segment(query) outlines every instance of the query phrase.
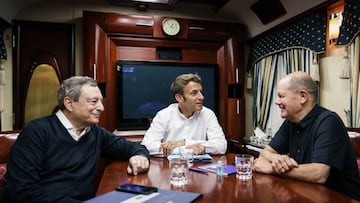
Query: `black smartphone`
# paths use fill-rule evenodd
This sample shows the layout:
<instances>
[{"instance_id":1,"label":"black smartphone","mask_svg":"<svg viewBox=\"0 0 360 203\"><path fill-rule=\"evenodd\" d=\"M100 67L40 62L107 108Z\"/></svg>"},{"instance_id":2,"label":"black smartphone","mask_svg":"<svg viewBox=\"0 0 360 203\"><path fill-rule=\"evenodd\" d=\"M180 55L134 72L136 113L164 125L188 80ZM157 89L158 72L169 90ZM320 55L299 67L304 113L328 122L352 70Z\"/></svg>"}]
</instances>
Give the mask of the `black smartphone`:
<instances>
[{"instance_id":1,"label":"black smartphone","mask_svg":"<svg viewBox=\"0 0 360 203\"><path fill-rule=\"evenodd\" d=\"M128 184L125 184L121 185L116 188L116 191L126 192L138 194L150 194L154 192L157 192L158 190L157 188L148 186L139 185L127 183Z\"/></svg>"}]
</instances>

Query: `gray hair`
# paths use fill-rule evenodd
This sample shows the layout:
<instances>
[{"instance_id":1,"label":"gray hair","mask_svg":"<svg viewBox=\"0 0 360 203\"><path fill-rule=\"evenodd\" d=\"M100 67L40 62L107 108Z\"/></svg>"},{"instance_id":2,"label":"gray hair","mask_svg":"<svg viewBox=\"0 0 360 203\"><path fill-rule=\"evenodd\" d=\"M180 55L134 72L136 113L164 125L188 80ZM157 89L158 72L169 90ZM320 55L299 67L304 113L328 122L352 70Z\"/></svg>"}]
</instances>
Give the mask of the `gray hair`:
<instances>
[{"instance_id":1,"label":"gray hair","mask_svg":"<svg viewBox=\"0 0 360 203\"><path fill-rule=\"evenodd\" d=\"M179 94L183 96L184 92L184 88L190 81L202 84L201 77L197 74L190 73L188 74L183 74L178 76L171 85L171 89L173 97L175 97L176 94Z\"/></svg>"},{"instance_id":2,"label":"gray hair","mask_svg":"<svg viewBox=\"0 0 360 203\"><path fill-rule=\"evenodd\" d=\"M294 73L292 77L289 78L289 85L288 87L291 91L296 92L303 89L309 92L309 95L313 98L313 102L316 103L317 103L319 95L318 84L312 79L310 75L306 74L298 74Z\"/></svg>"},{"instance_id":3,"label":"gray hair","mask_svg":"<svg viewBox=\"0 0 360 203\"><path fill-rule=\"evenodd\" d=\"M78 101L81 93L81 88L85 85L89 85L94 87L98 86L97 81L90 77L86 76L73 76L63 81L58 91L58 104L57 108L59 109L63 109L65 108L64 103L64 97L68 97L74 101Z\"/></svg>"}]
</instances>

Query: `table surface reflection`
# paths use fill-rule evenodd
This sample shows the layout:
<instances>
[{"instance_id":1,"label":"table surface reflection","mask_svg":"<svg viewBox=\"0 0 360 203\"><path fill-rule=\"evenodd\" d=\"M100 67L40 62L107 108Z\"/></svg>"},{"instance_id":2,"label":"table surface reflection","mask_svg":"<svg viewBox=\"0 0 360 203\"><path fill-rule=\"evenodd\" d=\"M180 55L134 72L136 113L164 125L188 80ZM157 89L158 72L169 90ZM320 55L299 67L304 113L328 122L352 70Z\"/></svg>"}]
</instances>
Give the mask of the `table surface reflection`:
<instances>
[{"instance_id":1,"label":"table surface reflection","mask_svg":"<svg viewBox=\"0 0 360 203\"><path fill-rule=\"evenodd\" d=\"M250 202L259 203L304 202L314 203L329 202L348 203L357 201L318 184L307 183L295 180L257 173L254 173L252 180L246 181L238 180L235 175L220 177L213 173L207 175L191 171L189 173L189 180L188 184L182 187L175 187L170 184L169 177L168 160L164 158L151 158L151 165L148 172L135 176L126 174L127 162L115 161L108 165L105 170L97 192L97 196L114 190L115 187L121 184L130 183L152 186L162 189L169 189L173 190L200 193L204 195L195 202ZM220 159L229 164L233 164L234 154L221 155L213 156L214 162ZM196 166L207 163L195 163Z\"/></svg>"}]
</instances>

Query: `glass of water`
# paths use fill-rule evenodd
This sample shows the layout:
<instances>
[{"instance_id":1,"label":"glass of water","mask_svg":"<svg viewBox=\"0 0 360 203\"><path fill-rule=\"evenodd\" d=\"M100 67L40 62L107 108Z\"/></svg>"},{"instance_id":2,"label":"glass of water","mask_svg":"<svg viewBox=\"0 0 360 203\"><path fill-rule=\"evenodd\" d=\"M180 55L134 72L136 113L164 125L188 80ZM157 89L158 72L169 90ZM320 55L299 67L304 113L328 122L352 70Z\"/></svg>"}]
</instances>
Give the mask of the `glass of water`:
<instances>
[{"instance_id":1,"label":"glass of water","mask_svg":"<svg viewBox=\"0 0 360 203\"><path fill-rule=\"evenodd\" d=\"M237 169L236 177L241 180L248 180L252 179L252 168L254 160L254 156L253 155L245 154L237 154L239 155L235 155L235 165Z\"/></svg>"},{"instance_id":2,"label":"glass of water","mask_svg":"<svg viewBox=\"0 0 360 203\"><path fill-rule=\"evenodd\" d=\"M180 156L183 158L188 160L188 166L189 168L193 166L194 154L194 149L190 148L184 148L180 150Z\"/></svg>"},{"instance_id":3,"label":"glass of water","mask_svg":"<svg viewBox=\"0 0 360 203\"><path fill-rule=\"evenodd\" d=\"M175 186L182 186L187 184L188 180L188 160L185 158L179 157L181 158L174 158L170 160L169 161L170 179L170 183Z\"/></svg>"}]
</instances>

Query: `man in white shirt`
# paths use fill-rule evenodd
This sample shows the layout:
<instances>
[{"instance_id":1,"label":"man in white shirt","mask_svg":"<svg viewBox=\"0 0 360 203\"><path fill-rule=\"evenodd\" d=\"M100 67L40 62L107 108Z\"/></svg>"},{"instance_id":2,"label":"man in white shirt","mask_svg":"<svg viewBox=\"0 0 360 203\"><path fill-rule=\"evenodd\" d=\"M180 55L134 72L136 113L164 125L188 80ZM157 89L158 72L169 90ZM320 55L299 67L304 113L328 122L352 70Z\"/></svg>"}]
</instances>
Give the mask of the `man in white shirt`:
<instances>
[{"instance_id":1,"label":"man in white shirt","mask_svg":"<svg viewBox=\"0 0 360 203\"><path fill-rule=\"evenodd\" d=\"M170 154L175 148L183 146L194 149L194 154L210 153L217 154L225 154L227 147L227 142L223 131L214 112L210 109L203 106L204 97L202 93L202 84L200 76L196 74L184 74L177 77L171 86L172 93L177 102L159 111L154 118L149 128L145 134L142 144L146 146L150 153L154 154L163 152L164 156Z\"/></svg>"}]
</instances>

